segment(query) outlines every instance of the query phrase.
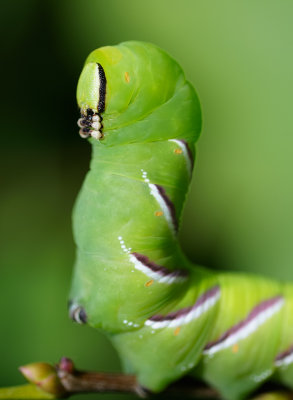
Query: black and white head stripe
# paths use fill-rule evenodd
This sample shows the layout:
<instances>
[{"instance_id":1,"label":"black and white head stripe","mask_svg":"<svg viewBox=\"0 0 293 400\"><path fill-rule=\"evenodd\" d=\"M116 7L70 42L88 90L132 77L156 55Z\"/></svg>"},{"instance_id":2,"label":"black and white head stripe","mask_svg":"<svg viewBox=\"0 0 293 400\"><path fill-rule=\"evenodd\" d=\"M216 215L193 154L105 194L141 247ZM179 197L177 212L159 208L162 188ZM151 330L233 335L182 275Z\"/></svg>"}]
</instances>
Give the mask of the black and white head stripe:
<instances>
[{"instance_id":1,"label":"black and white head stripe","mask_svg":"<svg viewBox=\"0 0 293 400\"><path fill-rule=\"evenodd\" d=\"M206 354L211 355L219 351L227 348L245 339L253 333L268 320L281 309L284 304L284 298L281 296L276 296L262 302L253 308L246 318L233 326L222 335L218 340L208 343L205 348L203 353Z\"/></svg>"},{"instance_id":2,"label":"black and white head stripe","mask_svg":"<svg viewBox=\"0 0 293 400\"><path fill-rule=\"evenodd\" d=\"M275 366L280 367L288 365L293 363L293 345L286 350L278 354L276 358L275 359Z\"/></svg>"},{"instance_id":3,"label":"black and white head stripe","mask_svg":"<svg viewBox=\"0 0 293 400\"><path fill-rule=\"evenodd\" d=\"M85 311L83 307L75 303L71 302L69 302L69 317L74 321L80 324L85 324L87 321L87 316Z\"/></svg>"},{"instance_id":4,"label":"black and white head stripe","mask_svg":"<svg viewBox=\"0 0 293 400\"><path fill-rule=\"evenodd\" d=\"M172 312L166 315L155 315L148 319L145 323L146 326L149 326L154 329L171 328L179 327L179 326L190 323L192 321L199 318L216 304L220 297L220 290L219 286L215 286L203 293L197 300L195 304L189 307L186 307L174 312Z\"/></svg>"},{"instance_id":5,"label":"black and white head stripe","mask_svg":"<svg viewBox=\"0 0 293 400\"><path fill-rule=\"evenodd\" d=\"M105 108L106 87L106 82L107 84L105 73L103 67L100 65L102 64L97 63L98 72L99 76L99 98L97 107L98 111L98 113L100 113L104 112Z\"/></svg>"},{"instance_id":6,"label":"black and white head stripe","mask_svg":"<svg viewBox=\"0 0 293 400\"><path fill-rule=\"evenodd\" d=\"M96 65L98 78L97 81L98 88L97 108L97 112L90 108L83 108L80 110L81 116L78 120L77 125L81 128L79 133L82 138L94 137L93 138L98 140L103 138L102 127L103 129L102 118L101 114L105 109L106 85L106 77L103 68L98 62Z\"/></svg>"},{"instance_id":7,"label":"black and white head stripe","mask_svg":"<svg viewBox=\"0 0 293 400\"><path fill-rule=\"evenodd\" d=\"M149 260L147 256L134 252L129 255L131 261L134 265L136 269L142 272L150 278L160 283L170 284L175 283L180 283L186 281L188 276L187 271L179 270L174 270L172 271Z\"/></svg>"}]
</instances>

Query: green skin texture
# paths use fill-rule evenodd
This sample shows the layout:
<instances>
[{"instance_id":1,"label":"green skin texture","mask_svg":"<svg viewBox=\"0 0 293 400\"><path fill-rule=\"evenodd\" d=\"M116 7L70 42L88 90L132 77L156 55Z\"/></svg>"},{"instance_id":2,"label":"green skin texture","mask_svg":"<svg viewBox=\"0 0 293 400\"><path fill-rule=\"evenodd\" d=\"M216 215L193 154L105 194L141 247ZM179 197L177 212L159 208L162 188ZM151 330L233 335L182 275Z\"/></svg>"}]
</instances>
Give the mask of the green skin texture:
<instances>
[{"instance_id":1,"label":"green skin texture","mask_svg":"<svg viewBox=\"0 0 293 400\"><path fill-rule=\"evenodd\" d=\"M175 207L177 220L179 221L191 177L186 158L177 143L169 139L184 139L195 156L195 143L201 131L201 113L199 101L193 87L186 80L181 68L170 56L152 44L132 41L115 46L101 48L92 52L87 59L78 84L77 99L80 108L90 108L97 112L98 82L96 63L101 63L107 79L105 111L101 114L103 118L103 140L89 139L92 146L92 157L90 168L78 197L73 214L74 235L77 247L77 254L70 300L83 307L87 315L87 324L106 333L120 354L125 372L136 374L139 384L157 393L185 374L196 376L219 390L225 399L243 399L266 380L273 378L293 387L293 364L277 367L274 363L276 355L290 347L293 342L293 287L255 276L226 272L217 273L190 263L182 253L176 237L149 187L142 175L143 169L151 183L162 186ZM207 343L217 340L225 332L247 317L253 308L263 301L281 295L284 299L283 306L252 333L237 342L237 348L230 346L212 355L202 353ZM220 298L214 305L197 318L177 328L169 327L154 329L144 323L153 315L163 315L194 305L200 295L217 284L220 289ZM153 280L143 272L135 268L127 253L122 248L118 237L122 237L127 248L170 270L184 270L189 274L186 280L169 284Z\"/></svg>"}]
</instances>

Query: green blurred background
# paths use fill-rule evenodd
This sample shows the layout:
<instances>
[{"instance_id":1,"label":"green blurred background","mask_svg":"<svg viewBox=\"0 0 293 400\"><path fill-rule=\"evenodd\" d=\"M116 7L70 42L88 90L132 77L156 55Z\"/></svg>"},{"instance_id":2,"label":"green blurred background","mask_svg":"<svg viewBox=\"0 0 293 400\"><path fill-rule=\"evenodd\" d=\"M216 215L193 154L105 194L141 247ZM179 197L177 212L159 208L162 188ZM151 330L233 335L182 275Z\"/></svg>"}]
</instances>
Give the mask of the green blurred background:
<instances>
[{"instance_id":1,"label":"green blurred background","mask_svg":"<svg viewBox=\"0 0 293 400\"><path fill-rule=\"evenodd\" d=\"M2 73L1 94L1 186L0 313L1 317L0 364L0 386L24 382L15 368L25 363L42 360L56 362L63 355L72 357L80 367L101 370L119 370L119 361L114 351L101 334L70 322L67 317L67 298L74 255L74 246L71 231L71 209L89 163L89 145L79 138L76 123L78 112L75 100L76 82L87 54L96 47L131 39L150 41L162 47L178 60L199 93L204 116L203 133L199 142L196 171L185 211L181 241L188 255L194 260L214 268L227 268L257 272L284 280L292 279L293 195L292 169L293 127L292 99L293 87L293 2L289 0L210 1L206 0L150 0L146 1L130 0L62 0L20 0L1 2ZM93 395L85 398L105 398Z\"/></svg>"}]
</instances>

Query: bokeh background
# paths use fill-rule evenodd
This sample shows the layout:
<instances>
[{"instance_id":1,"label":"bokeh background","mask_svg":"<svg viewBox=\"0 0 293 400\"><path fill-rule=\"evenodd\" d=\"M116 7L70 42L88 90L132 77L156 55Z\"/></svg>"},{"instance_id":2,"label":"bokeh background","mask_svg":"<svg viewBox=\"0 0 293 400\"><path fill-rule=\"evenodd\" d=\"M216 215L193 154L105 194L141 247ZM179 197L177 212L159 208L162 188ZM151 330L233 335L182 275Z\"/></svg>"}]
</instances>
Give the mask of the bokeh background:
<instances>
[{"instance_id":1,"label":"bokeh background","mask_svg":"<svg viewBox=\"0 0 293 400\"><path fill-rule=\"evenodd\" d=\"M181 239L184 249L193 260L216 269L224 268L257 272L283 280L292 280L293 196L293 128L292 96L293 90L293 3L289 0L222 0L150 0L146 1L128 0L62 0L18 0L1 2L1 129L0 268L0 386L23 383L16 367L29 362L43 360L55 363L63 355L72 357L79 367L110 371L119 371L119 360L107 340L99 333L68 321L66 305L74 256L74 246L71 231L71 211L75 198L88 167L90 152L89 144L79 138L76 123L78 112L75 100L76 83L84 61L89 52L97 47L131 39L150 41L162 47L180 62L200 96L204 117L203 132L199 142L196 169L184 215ZM104 396L78 396L78 399L104 398Z\"/></svg>"}]
</instances>

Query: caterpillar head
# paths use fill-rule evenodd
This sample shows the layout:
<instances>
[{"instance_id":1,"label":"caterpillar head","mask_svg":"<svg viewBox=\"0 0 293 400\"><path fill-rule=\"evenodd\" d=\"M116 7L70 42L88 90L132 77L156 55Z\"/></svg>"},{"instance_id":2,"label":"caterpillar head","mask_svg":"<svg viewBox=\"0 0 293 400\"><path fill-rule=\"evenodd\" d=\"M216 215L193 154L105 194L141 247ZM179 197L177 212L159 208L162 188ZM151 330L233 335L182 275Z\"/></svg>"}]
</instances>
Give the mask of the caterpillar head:
<instances>
[{"instance_id":1,"label":"caterpillar head","mask_svg":"<svg viewBox=\"0 0 293 400\"><path fill-rule=\"evenodd\" d=\"M136 85L139 86L136 80L136 76L135 71L137 67L137 60L133 59L132 52L121 46L108 46L100 48L92 52L87 59L79 79L77 90L77 100L81 113L81 117L78 121L81 136L86 137L91 136L95 139L102 139L109 128L111 129L114 121L118 119L118 127L119 125L119 116L125 112L130 102L135 90Z\"/></svg>"},{"instance_id":2,"label":"caterpillar head","mask_svg":"<svg viewBox=\"0 0 293 400\"><path fill-rule=\"evenodd\" d=\"M81 136L97 139L106 145L112 145L153 140L151 130L154 126L153 121L147 122L154 110L158 110L172 99L168 112L155 118L156 121L164 121L164 117L176 125L179 112L183 107L188 110L195 107L199 110L198 101L194 107L192 103L196 97L194 90L186 81L181 68L172 58L160 49L149 43L131 41L122 43L120 45L103 47L92 52L87 59L78 82L77 93L77 100L81 113L81 117L78 122ZM180 99L174 99L176 95L182 88L186 88L186 94L187 102L183 103ZM135 131L130 129L132 125L143 122L143 126L136 127ZM192 110L191 115L199 115ZM185 121L189 118L184 115Z\"/></svg>"}]
</instances>

